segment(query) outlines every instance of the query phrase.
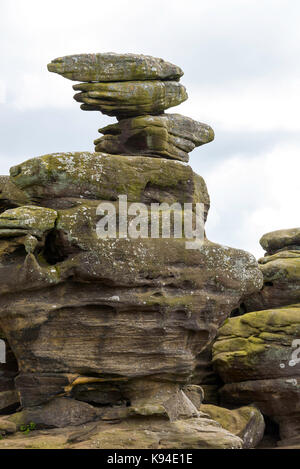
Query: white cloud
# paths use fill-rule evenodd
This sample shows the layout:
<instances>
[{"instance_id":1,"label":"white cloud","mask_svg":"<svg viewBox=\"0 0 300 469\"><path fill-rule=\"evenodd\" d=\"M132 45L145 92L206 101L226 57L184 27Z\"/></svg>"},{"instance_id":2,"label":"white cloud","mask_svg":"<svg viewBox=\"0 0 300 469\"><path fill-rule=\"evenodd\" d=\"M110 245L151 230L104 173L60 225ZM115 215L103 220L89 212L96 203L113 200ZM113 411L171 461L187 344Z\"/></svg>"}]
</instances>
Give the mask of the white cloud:
<instances>
[{"instance_id":1,"label":"white cloud","mask_svg":"<svg viewBox=\"0 0 300 469\"><path fill-rule=\"evenodd\" d=\"M19 78L18 88L11 91L11 99L10 104L16 109L22 111L43 108L54 108L58 109L62 108L66 109L75 107L76 103L72 98L75 93L71 86L71 82L67 83L62 80L57 82L56 82L48 75L29 73L24 73Z\"/></svg>"},{"instance_id":2,"label":"white cloud","mask_svg":"<svg viewBox=\"0 0 300 469\"><path fill-rule=\"evenodd\" d=\"M230 244L247 250L259 256L263 253L258 243L259 239L264 233L279 229L300 226L299 207L300 192L299 179L300 168L299 147L290 144L284 146L276 147L269 153L265 155L261 154L256 157L248 158L242 155L237 155L225 161L206 174L206 180L211 197L212 205L207 224L207 233L209 238L225 244Z\"/></svg>"},{"instance_id":3,"label":"white cloud","mask_svg":"<svg viewBox=\"0 0 300 469\"><path fill-rule=\"evenodd\" d=\"M2 80L0 80L0 104L4 104L6 100L6 85L4 81Z\"/></svg>"},{"instance_id":4,"label":"white cloud","mask_svg":"<svg viewBox=\"0 0 300 469\"><path fill-rule=\"evenodd\" d=\"M283 73L282 77L271 80L263 78L259 80L234 82L229 86L209 86L197 88L194 84L189 89L190 100L182 104L178 110L182 113L199 120L203 119L217 126L222 130L235 131L289 131L300 131L299 111L300 107L300 76L292 77Z\"/></svg>"}]
</instances>

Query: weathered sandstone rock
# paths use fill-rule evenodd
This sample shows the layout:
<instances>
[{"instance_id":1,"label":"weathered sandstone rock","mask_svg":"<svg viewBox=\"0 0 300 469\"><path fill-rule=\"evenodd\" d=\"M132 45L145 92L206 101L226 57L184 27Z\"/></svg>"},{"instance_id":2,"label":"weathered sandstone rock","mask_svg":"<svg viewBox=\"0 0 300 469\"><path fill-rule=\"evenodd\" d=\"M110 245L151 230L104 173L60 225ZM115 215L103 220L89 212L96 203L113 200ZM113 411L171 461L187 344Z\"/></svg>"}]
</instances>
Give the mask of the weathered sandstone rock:
<instances>
[{"instance_id":1,"label":"weathered sandstone rock","mask_svg":"<svg viewBox=\"0 0 300 469\"><path fill-rule=\"evenodd\" d=\"M198 146L212 141L214 137L214 132L209 126L177 114L164 115L164 111L185 101L188 97L186 89L178 82L183 73L179 67L154 57L140 55L108 53L104 54L83 54L61 57L52 61L48 66L48 70L60 74L69 79L85 82L74 85L73 89L80 92L75 94L74 99L82 104L81 110L98 111L110 116L116 116L120 122L99 130L105 135L95 141L96 151L114 154L150 156L188 161L188 153Z\"/></svg>"},{"instance_id":2,"label":"weathered sandstone rock","mask_svg":"<svg viewBox=\"0 0 300 469\"><path fill-rule=\"evenodd\" d=\"M57 153L31 159L12 168L10 172L12 181L32 203L58 208L62 206L78 205L81 199L117 201L119 195L126 195L129 202L142 202L146 204L165 202L171 204L175 202L183 203L203 203L206 216L209 209L209 197L205 183L202 177L193 172L191 168L179 162L152 158L118 156L110 156L104 153L97 153L79 152L77 153Z\"/></svg>"},{"instance_id":3,"label":"weathered sandstone rock","mask_svg":"<svg viewBox=\"0 0 300 469\"><path fill-rule=\"evenodd\" d=\"M268 254L272 254L278 251L283 249L287 250L291 250L296 246L300 251L300 228L294 228L292 229L280 230L271 232L264 235L262 237L260 240L260 243L263 248Z\"/></svg>"},{"instance_id":4,"label":"weathered sandstone rock","mask_svg":"<svg viewBox=\"0 0 300 469\"><path fill-rule=\"evenodd\" d=\"M188 384L183 387L183 390L185 394L191 401L197 409L199 409L204 399L204 393L203 389L199 386L198 385Z\"/></svg>"},{"instance_id":5,"label":"weathered sandstone rock","mask_svg":"<svg viewBox=\"0 0 300 469\"><path fill-rule=\"evenodd\" d=\"M18 428L29 425L32 421L35 424L36 428L60 428L68 426L72 426L83 425L88 422L95 421L99 412L97 408L92 406L87 403L62 397L54 399L42 406L33 406L20 412L13 414L7 418L8 421L15 424Z\"/></svg>"},{"instance_id":6,"label":"weathered sandstone rock","mask_svg":"<svg viewBox=\"0 0 300 469\"><path fill-rule=\"evenodd\" d=\"M179 420L183 420L185 419L199 417L198 410L182 390L179 390L175 395L171 396L168 400L163 403L163 405L166 411L170 421L173 422Z\"/></svg>"},{"instance_id":7,"label":"weathered sandstone rock","mask_svg":"<svg viewBox=\"0 0 300 469\"><path fill-rule=\"evenodd\" d=\"M148 388L147 401L143 403L144 412L157 413L168 399L178 392L178 384L185 384L193 372L197 356L214 337L217 329L243 296L257 290L261 285L261 277L253 256L241 251L219 246L206 240L201 251L186 250L185 239L97 239L96 226L99 217L96 210L100 200L115 200L119 193L128 195L130 200L182 202L205 201L207 194L204 182L187 167L173 161L136 157L120 157L84 154L50 155L28 161L11 170L11 179L32 200L44 205L51 199L51 226L44 219L46 233L38 245L28 252L19 250L24 241L22 237L12 238L10 248L19 252L18 256L7 261L5 256L1 258L0 275L3 280L0 289L6 295L0 299L1 307L0 323L18 359L20 372L16 382L24 408L42 405L55 396L76 396L76 385L103 385L103 393L111 386L117 386L121 402L129 401L135 409L142 409L136 395L145 395ZM13 225L16 230L25 224L21 206L14 211ZM156 400L155 381L162 390L169 382L171 387ZM60 209L61 199L74 197L71 206ZM33 223L26 232L34 237L37 223ZM116 399L115 391L109 404L113 405ZM20 227L17 221L16 213L20 215ZM94 400L86 395L85 399L89 402Z\"/></svg>"},{"instance_id":8,"label":"weathered sandstone rock","mask_svg":"<svg viewBox=\"0 0 300 469\"><path fill-rule=\"evenodd\" d=\"M25 205L29 203L29 201L25 193L18 189L16 185L12 183L9 176L0 176L0 213L8 209L16 207L21 205Z\"/></svg>"},{"instance_id":9,"label":"weathered sandstone rock","mask_svg":"<svg viewBox=\"0 0 300 469\"><path fill-rule=\"evenodd\" d=\"M291 359L293 340L300 338L300 309L299 305L289 307L249 313L235 318L231 318L218 330L218 336L213 348L213 363L218 372L225 383L238 382L253 379L266 379L285 377L294 377L300 374L300 367L288 365Z\"/></svg>"},{"instance_id":10,"label":"weathered sandstone rock","mask_svg":"<svg viewBox=\"0 0 300 469\"><path fill-rule=\"evenodd\" d=\"M13 237L21 235L22 236L28 232L33 236L41 238L45 232L48 232L54 228L57 217L57 211L48 208L33 206L23 206L16 208L7 210L0 215L0 238Z\"/></svg>"},{"instance_id":11,"label":"weathered sandstone rock","mask_svg":"<svg viewBox=\"0 0 300 469\"><path fill-rule=\"evenodd\" d=\"M20 374L16 384L20 391L23 405L35 405L55 395L66 392L65 387L81 376L98 375L102 382L116 382L126 401L129 395L123 383L136 378L143 376L161 380L185 382L194 369L196 355L214 336L217 328L238 301L242 289L255 289L260 280L256 275L255 263L244 276L243 285L240 284L240 262L249 263L250 258L240 251L228 264L228 251L223 252L221 247L207 242L203 253L185 253L184 243L172 242L155 243L151 240L133 243L123 240L117 242L97 241L91 238L92 249L84 239L78 253L72 251L72 244L78 236L82 227L73 225L69 255L64 261L40 263L30 253L22 268L22 260L9 268L14 272L20 265L20 273L11 278L9 283L8 267L4 265L7 280L2 287L2 291L11 292L6 294L1 313L1 322L20 362ZM218 291L214 292L215 285L214 277L218 275ZM206 272L199 266L210 263ZM45 380L52 383L52 387L42 385ZM66 230L63 218L59 229ZM32 287L38 288L35 296L32 292ZM72 329L70 330L70 317L72 317ZM181 266L183 255L186 263ZM39 259L45 259L45 252Z\"/></svg>"},{"instance_id":12,"label":"weathered sandstone rock","mask_svg":"<svg viewBox=\"0 0 300 469\"><path fill-rule=\"evenodd\" d=\"M200 385L204 392L203 401L204 404L210 404L219 405L219 396L218 392L219 388L221 388L223 384L221 379L213 369L212 362L212 343L210 343L204 350L200 352L196 358L196 366L195 366L192 378L192 383L199 386Z\"/></svg>"},{"instance_id":13,"label":"weathered sandstone rock","mask_svg":"<svg viewBox=\"0 0 300 469\"><path fill-rule=\"evenodd\" d=\"M176 114L165 114L158 116L144 116L127 119L122 119L119 123L110 125L98 130L105 135L95 141L95 151L101 151L113 154L121 154L151 156L156 156L184 161L187 162L189 158L188 153L192 151L195 147L208 143L214 139L214 132L208 125L197 122L192 119Z\"/></svg>"},{"instance_id":14,"label":"weathered sandstone rock","mask_svg":"<svg viewBox=\"0 0 300 469\"><path fill-rule=\"evenodd\" d=\"M192 234L187 232L183 212L189 207L194 230L199 206L204 209L200 216L203 229L209 208L209 198L204 180L179 160L188 161L188 151L213 139L213 132L210 127L178 115L165 115L163 110L187 100L185 88L177 82L182 73L179 68L158 59L128 55L99 54L73 56L56 59L48 69L74 80L89 81L73 87L81 92L75 96L85 110L99 110L105 114L117 116L119 123L104 129L104 137L97 143L105 152L58 153L35 158L11 168L10 178L0 178L0 327L17 360L19 373L14 378L15 388L8 388L20 399L21 409L5 419L19 428L34 423L38 429L56 428L43 434L47 441L41 441L39 431L31 437L31 447L97 447L99 437L103 448L239 448L253 445L254 429L262 431L256 416L247 414L239 427L243 440L225 429L200 410L204 397L196 375L210 375L208 356L203 357L203 370L200 354L209 352L218 329L244 298L255 294L262 286L262 275L253 256L243 251L221 246L207 240L205 234L191 247ZM160 205L159 224L173 213L169 234L162 236L162 227L153 235L151 209ZM9 438L11 447L27 446L21 434ZM111 225L111 232L100 235L100 227L105 223ZM131 205L124 208L124 199Z\"/></svg>"},{"instance_id":15,"label":"weathered sandstone rock","mask_svg":"<svg viewBox=\"0 0 300 469\"><path fill-rule=\"evenodd\" d=\"M297 345L293 344L294 339L299 341L300 333L300 308L298 304L288 307L249 313L242 316L230 319L220 328L218 338L214 345L213 352L214 352L213 361L216 370L226 384L221 391L222 400L233 405L255 403L264 414L272 418L280 424L280 432L282 440L296 435L299 428L300 414L300 365L294 358Z\"/></svg>"},{"instance_id":16,"label":"weathered sandstone rock","mask_svg":"<svg viewBox=\"0 0 300 469\"><path fill-rule=\"evenodd\" d=\"M16 425L12 422L3 418L0 418L0 436L2 436L8 434L12 434L16 432L17 430L17 429Z\"/></svg>"},{"instance_id":17,"label":"weathered sandstone rock","mask_svg":"<svg viewBox=\"0 0 300 469\"><path fill-rule=\"evenodd\" d=\"M266 255L259 260L259 265L264 277L264 285L261 291L245 299L244 304L246 311L252 311L282 307L288 305L300 303L300 228L286 230L281 230L266 234L261 239L262 246L268 251Z\"/></svg>"},{"instance_id":18,"label":"weathered sandstone rock","mask_svg":"<svg viewBox=\"0 0 300 469\"><path fill-rule=\"evenodd\" d=\"M296 304L300 302L300 251L282 251L270 256L265 257L259 260L259 265L264 278L264 285L261 291L245 299L244 304L247 311L253 311L271 308L277 308L292 304Z\"/></svg>"},{"instance_id":19,"label":"weathered sandstone rock","mask_svg":"<svg viewBox=\"0 0 300 469\"><path fill-rule=\"evenodd\" d=\"M0 339L5 341L5 363L0 363L0 412L2 413L10 408L14 409L18 407L19 401L19 396L15 388L14 379L18 372L18 365L15 357L11 349L2 329L0 327ZM0 425L0 431L3 429Z\"/></svg>"},{"instance_id":20,"label":"weathered sandstone rock","mask_svg":"<svg viewBox=\"0 0 300 469\"><path fill-rule=\"evenodd\" d=\"M73 85L73 89L81 92L74 95L74 99L82 104L80 109L99 111L106 115L119 117L118 118L151 114L161 114L165 110L171 107L178 105L188 98L185 87L176 81L154 81L137 81L123 82L101 83L85 83Z\"/></svg>"},{"instance_id":21,"label":"weathered sandstone rock","mask_svg":"<svg viewBox=\"0 0 300 469\"><path fill-rule=\"evenodd\" d=\"M262 439L264 434L265 426L263 415L261 413L256 407L252 406L242 407L238 409L231 410L213 405L201 405L201 410L214 420L220 423L223 428L240 437L243 441L243 448L255 448Z\"/></svg>"},{"instance_id":22,"label":"weathered sandstone rock","mask_svg":"<svg viewBox=\"0 0 300 469\"><path fill-rule=\"evenodd\" d=\"M109 82L147 80L174 80L178 79L183 75L183 71L177 66L165 61L162 59L149 56L133 54L119 54L111 53L83 54L71 55L54 59L48 66L48 71L60 74L64 77L75 81L92 82Z\"/></svg>"},{"instance_id":23,"label":"weathered sandstone rock","mask_svg":"<svg viewBox=\"0 0 300 469\"><path fill-rule=\"evenodd\" d=\"M139 417L120 422L97 422L88 423L81 427L72 426L61 429L44 430L32 432L30 436L18 433L12 436L6 436L0 443L0 448L2 448L61 449L165 449L242 449L243 443L241 439L221 427L219 423L208 418L181 420L171 422L162 417L153 419Z\"/></svg>"}]
</instances>

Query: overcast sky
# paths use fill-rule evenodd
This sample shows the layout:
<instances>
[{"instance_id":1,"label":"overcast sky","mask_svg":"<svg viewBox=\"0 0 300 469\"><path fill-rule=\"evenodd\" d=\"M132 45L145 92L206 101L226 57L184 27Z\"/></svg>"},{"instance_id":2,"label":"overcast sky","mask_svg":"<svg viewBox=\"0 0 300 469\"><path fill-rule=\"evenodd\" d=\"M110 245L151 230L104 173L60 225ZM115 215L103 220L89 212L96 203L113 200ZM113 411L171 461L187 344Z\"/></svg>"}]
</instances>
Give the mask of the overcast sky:
<instances>
[{"instance_id":1,"label":"overcast sky","mask_svg":"<svg viewBox=\"0 0 300 469\"><path fill-rule=\"evenodd\" d=\"M206 179L211 199L211 209L207 224L207 236L213 241L247 250L259 257L262 253L258 241L263 233L277 229L299 226L300 162L300 92L300 0L161 0L80 0L0 0L0 120L0 174L8 174L9 167L32 157L59 151L93 150L93 140L98 136L97 129L115 120L94 112L83 112L73 98L72 82L47 71L47 63L58 56L87 52L127 52L142 53L161 57L182 67L185 73L181 81L187 88L189 100L168 112L178 112L211 125L215 131L215 141L194 151L190 156L191 166Z\"/></svg>"}]
</instances>

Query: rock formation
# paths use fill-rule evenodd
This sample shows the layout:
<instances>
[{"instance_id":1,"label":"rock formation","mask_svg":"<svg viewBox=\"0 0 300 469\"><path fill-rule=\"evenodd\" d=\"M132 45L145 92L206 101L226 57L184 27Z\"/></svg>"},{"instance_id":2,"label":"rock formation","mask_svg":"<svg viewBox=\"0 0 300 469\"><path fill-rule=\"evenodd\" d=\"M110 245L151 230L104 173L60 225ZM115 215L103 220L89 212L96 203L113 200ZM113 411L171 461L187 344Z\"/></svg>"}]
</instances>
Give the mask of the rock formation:
<instances>
[{"instance_id":1,"label":"rock formation","mask_svg":"<svg viewBox=\"0 0 300 469\"><path fill-rule=\"evenodd\" d=\"M251 445L240 428L235 434L201 411L202 389L192 384L199 356L215 338L218 328L243 299L257 293L262 285L262 275L253 256L243 251L219 245L204 239L200 249L187 249L185 237L142 237L135 239L121 233L121 226L117 224L115 238L100 238L96 228L101 217L97 209L101 202L111 202L118 215L120 196L127 196L128 203L142 202L147 209L153 204L203 204L205 220L209 209L209 197L204 180L185 164L192 149L212 140L214 135L210 127L177 114L164 114L164 110L181 102L187 97L185 89L179 82L182 70L160 59L135 55L97 54L65 57L54 60L48 69L68 78L87 82L73 87L81 91L74 99L84 103L82 109L99 111L118 117L118 123L103 129L104 137L96 141L96 153L58 153L31 159L10 169L10 177L1 178L0 253L0 326L17 359L18 369L15 385L20 397L21 411L7 418L17 426L34 421L38 428L68 427L60 444L64 447L79 439L72 435L73 427L94 422L91 433L101 433L102 447L127 447L133 428L136 440L131 447L184 448L237 448ZM243 422L253 421L251 411ZM112 431L108 422L116 421ZM257 419L257 426L261 429L261 420Z\"/></svg>"},{"instance_id":2,"label":"rock formation","mask_svg":"<svg viewBox=\"0 0 300 469\"><path fill-rule=\"evenodd\" d=\"M188 153L198 146L208 143L214 139L214 133L211 127L178 114L164 114L164 110L179 104L187 99L187 94L184 86L179 83L180 77L184 74L180 68L161 59L147 56L139 56L131 54L109 54L88 54L69 56L56 59L48 65L49 71L57 73L72 80L87 82L73 86L74 90L81 91L74 96L75 101L82 102L81 110L97 110L110 116L116 116L119 122L105 127L99 130L104 136L95 140L95 151L100 152L106 152L110 154L133 155L140 155L154 157L161 157L188 162Z\"/></svg>"},{"instance_id":3,"label":"rock formation","mask_svg":"<svg viewBox=\"0 0 300 469\"><path fill-rule=\"evenodd\" d=\"M218 338L213 347L213 359L215 368L225 383L221 391L222 402L237 405L255 403L264 414L278 423L280 427L281 445L300 444L299 434L300 424L300 365L297 350L300 344L300 228L268 233L261 238L261 245L267 251L265 256L258 261L264 277L264 285L261 291L250 296L244 301L243 308L250 312L238 317L231 318L220 328Z\"/></svg>"},{"instance_id":4,"label":"rock formation","mask_svg":"<svg viewBox=\"0 0 300 469\"><path fill-rule=\"evenodd\" d=\"M15 410L19 405L19 397L14 384L14 379L17 375L18 369L17 363L14 355L2 330L0 328L0 340L4 340L5 344L6 360L5 364L0 362L0 412L6 412L10 410Z\"/></svg>"}]
</instances>

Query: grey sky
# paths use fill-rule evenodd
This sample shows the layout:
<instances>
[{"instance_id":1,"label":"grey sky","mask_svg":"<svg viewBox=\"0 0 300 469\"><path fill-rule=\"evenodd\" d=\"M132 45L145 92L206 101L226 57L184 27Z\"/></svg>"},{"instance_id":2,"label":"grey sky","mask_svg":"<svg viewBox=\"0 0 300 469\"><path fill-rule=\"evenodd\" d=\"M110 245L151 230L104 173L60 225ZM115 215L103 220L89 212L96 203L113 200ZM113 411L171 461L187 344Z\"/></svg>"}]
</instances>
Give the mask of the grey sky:
<instances>
[{"instance_id":1,"label":"grey sky","mask_svg":"<svg viewBox=\"0 0 300 469\"><path fill-rule=\"evenodd\" d=\"M47 71L46 64L51 60L62 55L85 52L135 52L159 56L181 66L185 73L182 82L187 88L190 100L169 112L179 112L212 125L216 134L215 141L194 151L190 160L192 167L206 179L212 204L207 226L208 237L214 241L248 250L257 255L262 253L257 242L263 233L275 229L299 226L299 213L300 83L299 51L300 47L300 3L296 0L188 0L184 2L175 0L113 0L109 2L100 0L54 0L47 2L36 0L1 0L0 5L0 90L1 124L0 173L7 173L10 166L34 156L57 151L93 150L93 141L97 136L97 129L114 120L97 113L83 113L73 99L72 82Z\"/></svg>"}]
</instances>

